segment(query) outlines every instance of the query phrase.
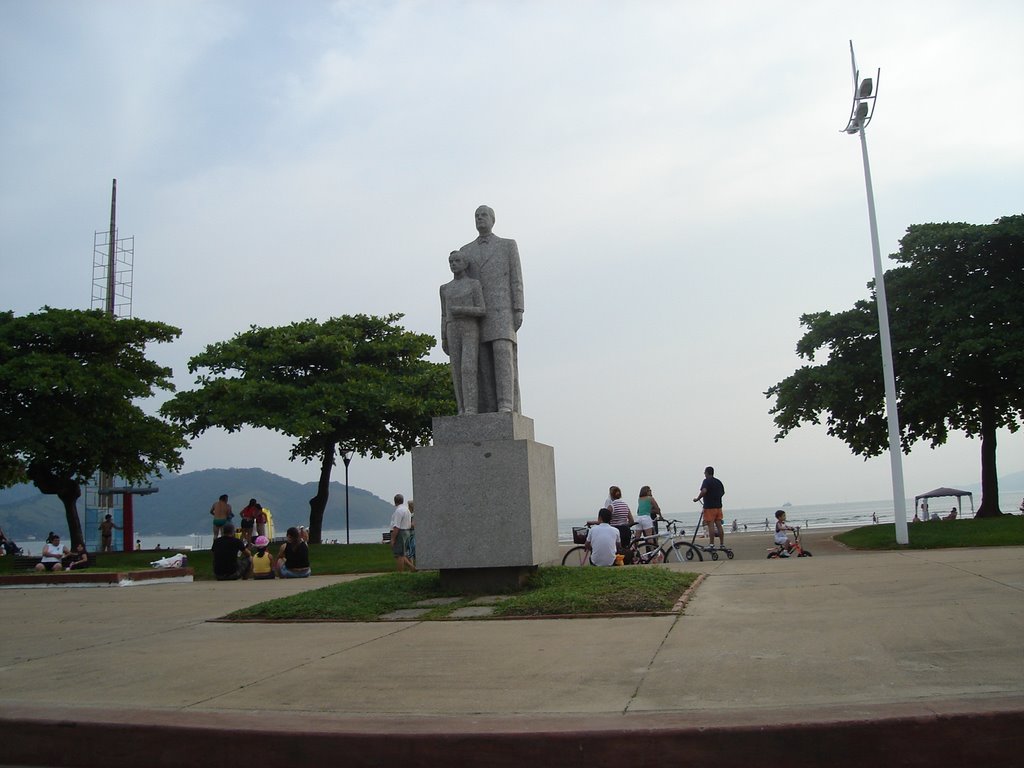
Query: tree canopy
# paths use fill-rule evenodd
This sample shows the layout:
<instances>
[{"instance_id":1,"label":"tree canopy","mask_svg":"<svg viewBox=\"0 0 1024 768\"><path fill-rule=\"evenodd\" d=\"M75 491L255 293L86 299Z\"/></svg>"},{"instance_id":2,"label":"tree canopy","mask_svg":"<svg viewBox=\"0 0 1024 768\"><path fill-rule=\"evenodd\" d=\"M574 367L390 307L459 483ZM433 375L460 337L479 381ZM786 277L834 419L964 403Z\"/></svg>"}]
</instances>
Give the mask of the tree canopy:
<instances>
[{"instance_id":1,"label":"tree canopy","mask_svg":"<svg viewBox=\"0 0 1024 768\"><path fill-rule=\"evenodd\" d=\"M173 390L170 371L145 357L147 343L172 341L181 333L176 327L138 319L115 319L103 312L46 308L37 313L16 318L12 312L0 313L0 487L30 480L43 494L56 494L64 504L72 545L84 541L76 505L81 489L100 470L132 482L142 482L161 473L163 467L174 471L182 466L180 451L186 445L180 429L144 412L135 401L154 395L154 389Z\"/></svg>"},{"instance_id":2,"label":"tree canopy","mask_svg":"<svg viewBox=\"0 0 1024 768\"><path fill-rule=\"evenodd\" d=\"M920 439L934 447L944 444L951 429L981 438L982 501L977 516L1000 515L996 463L996 431L1001 428L1018 431L1024 409L1024 215L1014 215L984 226L961 223L911 225L892 258L900 265L885 274L903 452ZM819 350L828 356L826 364L804 366L765 393L776 401L771 411L781 439L803 422L826 423L828 434L841 438L857 455L877 456L888 447L874 283L870 300L857 301L853 308L840 313L822 312L801 315L800 322L807 330L796 346L798 355L812 362Z\"/></svg>"},{"instance_id":3,"label":"tree canopy","mask_svg":"<svg viewBox=\"0 0 1024 768\"><path fill-rule=\"evenodd\" d=\"M436 341L431 335L411 333L397 325L402 314L384 316L348 315L319 322L312 319L280 327L253 327L224 342L212 344L189 361L189 372L208 371L196 377L197 389L180 393L163 406L162 412L196 437L214 426L233 432L247 426L270 429L294 438L290 459L320 463L319 491L310 501L310 540L319 543L331 472L339 453L395 458L431 437L431 417L456 412L448 365L423 360Z\"/></svg>"}]
</instances>

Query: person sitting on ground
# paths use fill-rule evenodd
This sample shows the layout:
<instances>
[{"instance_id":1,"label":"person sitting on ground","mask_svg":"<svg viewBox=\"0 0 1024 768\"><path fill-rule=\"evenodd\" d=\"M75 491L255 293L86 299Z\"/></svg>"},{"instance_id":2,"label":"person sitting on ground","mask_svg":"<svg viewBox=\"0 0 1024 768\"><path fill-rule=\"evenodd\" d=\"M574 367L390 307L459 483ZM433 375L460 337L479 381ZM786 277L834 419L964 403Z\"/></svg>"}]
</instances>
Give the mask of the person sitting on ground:
<instances>
[{"instance_id":1,"label":"person sitting on ground","mask_svg":"<svg viewBox=\"0 0 1024 768\"><path fill-rule=\"evenodd\" d=\"M267 550L269 542L266 536L262 535L256 538L255 543L256 550L252 556L252 562L253 578L257 580L272 580L275 578L274 563L274 558Z\"/></svg>"},{"instance_id":2,"label":"person sitting on ground","mask_svg":"<svg viewBox=\"0 0 1024 768\"><path fill-rule=\"evenodd\" d=\"M616 555L621 551L619 531L610 525L612 512L608 509L603 508L598 511L598 525L589 528L585 548L590 554L591 563L596 566L615 566Z\"/></svg>"},{"instance_id":3,"label":"person sitting on ground","mask_svg":"<svg viewBox=\"0 0 1024 768\"><path fill-rule=\"evenodd\" d=\"M64 570L80 570L89 567L90 563L90 557L86 550L84 543L80 543L74 547L70 555L63 560Z\"/></svg>"},{"instance_id":4,"label":"person sitting on ground","mask_svg":"<svg viewBox=\"0 0 1024 768\"><path fill-rule=\"evenodd\" d=\"M775 512L776 521L774 541L776 545L783 547L782 557L788 557L790 552L794 549L794 545L787 533L795 530L786 523L786 513L783 509Z\"/></svg>"},{"instance_id":5,"label":"person sitting on ground","mask_svg":"<svg viewBox=\"0 0 1024 768\"><path fill-rule=\"evenodd\" d=\"M945 520L953 520L957 519L957 511L956 507L952 507L951 511L945 518Z\"/></svg>"},{"instance_id":6,"label":"person sitting on ground","mask_svg":"<svg viewBox=\"0 0 1024 768\"><path fill-rule=\"evenodd\" d=\"M308 544L301 537L299 529L290 526L286 533L286 542L281 545L274 566L275 570L280 578L305 578L311 575Z\"/></svg>"},{"instance_id":7,"label":"person sitting on ground","mask_svg":"<svg viewBox=\"0 0 1024 768\"><path fill-rule=\"evenodd\" d=\"M225 523L220 536L215 539L211 548L213 557L213 569L215 578L219 581L246 579L251 577L252 569L251 554L246 544L235 536L234 524Z\"/></svg>"},{"instance_id":8,"label":"person sitting on ground","mask_svg":"<svg viewBox=\"0 0 1024 768\"><path fill-rule=\"evenodd\" d=\"M35 570L40 571L62 571L62 559L66 556L70 554L68 548L61 546L60 536L51 531L49 534L43 547L41 562L35 565Z\"/></svg>"},{"instance_id":9,"label":"person sitting on ground","mask_svg":"<svg viewBox=\"0 0 1024 768\"><path fill-rule=\"evenodd\" d=\"M17 546L15 542L7 537L2 528L0 528L0 556L11 555L18 555L22 550Z\"/></svg>"}]
</instances>

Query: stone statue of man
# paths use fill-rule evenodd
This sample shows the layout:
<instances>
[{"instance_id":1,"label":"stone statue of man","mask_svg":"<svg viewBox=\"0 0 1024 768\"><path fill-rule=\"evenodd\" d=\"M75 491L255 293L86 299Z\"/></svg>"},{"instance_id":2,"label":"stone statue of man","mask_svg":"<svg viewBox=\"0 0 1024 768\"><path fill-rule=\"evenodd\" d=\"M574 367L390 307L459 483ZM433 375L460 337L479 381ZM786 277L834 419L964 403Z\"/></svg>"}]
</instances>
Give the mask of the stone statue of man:
<instances>
[{"instance_id":1,"label":"stone statue of man","mask_svg":"<svg viewBox=\"0 0 1024 768\"><path fill-rule=\"evenodd\" d=\"M459 251L452 251L448 260L454 279L440 287L441 317L442 330L441 335L443 351L450 356L453 383L459 414L478 414L478 364L480 319L485 315L486 310L480 281L467 276L466 271L468 264L465 256Z\"/></svg>"},{"instance_id":2,"label":"stone statue of man","mask_svg":"<svg viewBox=\"0 0 1024 768\"><path fill-rule=\"evenodd\" d=\"M467 275L481 283L486 312L480 324L479 377L479 412L521 412L518 376L517 333L522 324L524 308L523 285L519 252L515 240L498 237L492 231L496 219L491 207L483 205L476 209L475 222L479 237L459 249L468 261Z\"/></svg>"}]
</instances>

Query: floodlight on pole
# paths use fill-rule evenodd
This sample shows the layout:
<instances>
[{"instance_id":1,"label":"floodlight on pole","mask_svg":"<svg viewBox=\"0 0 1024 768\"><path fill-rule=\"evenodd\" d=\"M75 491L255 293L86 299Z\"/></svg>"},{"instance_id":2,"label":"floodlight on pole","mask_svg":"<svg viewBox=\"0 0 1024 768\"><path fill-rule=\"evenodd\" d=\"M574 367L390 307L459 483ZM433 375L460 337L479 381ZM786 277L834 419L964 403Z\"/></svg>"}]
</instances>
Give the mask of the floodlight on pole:
<instances>
[{"instance_id":1,"label":"floodlight on pole","mask_svg":"<svg viewBox=\"0 0 1024 768\"><path fill-rule=\"evenodd\" d=\"M843 132L860 135L867 197L870 230L875 276L875 288L881 346L893 494L896 543L909 544L899 422L887 302L880 250L873 192L865 133L865 129L873 117L877 96L877 86L880 80L880 70L876 71L876 79L866 78L861 81L855 59L852 40L850 48L854 85L853 99L849 121Z\"/></svg>"}]
</instances>

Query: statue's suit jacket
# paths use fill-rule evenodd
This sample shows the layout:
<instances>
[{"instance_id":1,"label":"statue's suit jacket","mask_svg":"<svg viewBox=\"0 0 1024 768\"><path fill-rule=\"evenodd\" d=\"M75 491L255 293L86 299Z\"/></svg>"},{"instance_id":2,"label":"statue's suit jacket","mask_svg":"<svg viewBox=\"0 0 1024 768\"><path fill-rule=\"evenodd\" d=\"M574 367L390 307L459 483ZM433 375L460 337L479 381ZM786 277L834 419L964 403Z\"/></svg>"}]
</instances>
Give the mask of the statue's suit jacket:
<instances>
[{"instance_id":1,"label":"statue's suit jacket","mask_svg":"<svg viewBox=\"0 0 1024 768\"><path fill-rule=\"evenodd\" d=\"M522 312L524 308L523 285L520 258L515 240L497 237L493 234L482 236L459 249L468 258L467 274L481 282L486 312L480 326L480 342L488 342L500 339L516 340L513 312Z\"/></svg>"}]
</instances>

